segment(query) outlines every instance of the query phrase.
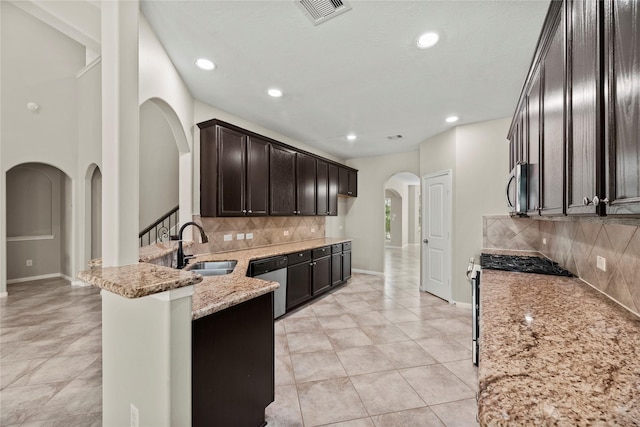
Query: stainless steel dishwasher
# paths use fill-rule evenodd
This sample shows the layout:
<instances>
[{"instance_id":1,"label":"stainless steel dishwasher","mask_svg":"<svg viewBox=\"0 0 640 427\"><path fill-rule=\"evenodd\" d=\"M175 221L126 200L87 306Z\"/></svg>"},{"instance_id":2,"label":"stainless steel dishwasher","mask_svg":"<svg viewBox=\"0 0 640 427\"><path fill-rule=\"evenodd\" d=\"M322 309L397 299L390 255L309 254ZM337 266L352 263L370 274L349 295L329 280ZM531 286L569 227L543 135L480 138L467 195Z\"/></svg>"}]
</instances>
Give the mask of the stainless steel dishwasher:
<instances>
[{"instance_id":1,"label":"stainless steel dishwasher","mask_svg":"<svg viewBox=\"0 0 640 427\"><path fill-rule=\"evenodd\" d=\"M288 257L284 256L273 257L250 262L250 276L256 278L269 281L278 282L281 286L274 291L274 318L277 318L285 314L286 310L287 276Z\"/></svg>"}]
</instances>

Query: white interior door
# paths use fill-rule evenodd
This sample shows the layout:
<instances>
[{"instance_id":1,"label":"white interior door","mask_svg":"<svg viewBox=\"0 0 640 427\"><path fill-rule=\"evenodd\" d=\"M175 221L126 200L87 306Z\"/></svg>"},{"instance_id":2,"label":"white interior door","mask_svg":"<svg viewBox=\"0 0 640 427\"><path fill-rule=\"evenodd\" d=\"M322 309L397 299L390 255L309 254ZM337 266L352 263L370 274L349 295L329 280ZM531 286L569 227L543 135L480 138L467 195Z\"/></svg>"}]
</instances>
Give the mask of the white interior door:
<instances>
[{"instance_id":1,"label":"white interior door","mask_svg":"<svg viewBox=\"0 0 640 427\"><path fill-rule=\"evenodd\" d=\"M448 301L451 301L451 202L452 198L451 191L452 173L451 170L423 177L422 182L423 208L422 223L421 290L431 293Z\"/></svg>"}]
</instances>

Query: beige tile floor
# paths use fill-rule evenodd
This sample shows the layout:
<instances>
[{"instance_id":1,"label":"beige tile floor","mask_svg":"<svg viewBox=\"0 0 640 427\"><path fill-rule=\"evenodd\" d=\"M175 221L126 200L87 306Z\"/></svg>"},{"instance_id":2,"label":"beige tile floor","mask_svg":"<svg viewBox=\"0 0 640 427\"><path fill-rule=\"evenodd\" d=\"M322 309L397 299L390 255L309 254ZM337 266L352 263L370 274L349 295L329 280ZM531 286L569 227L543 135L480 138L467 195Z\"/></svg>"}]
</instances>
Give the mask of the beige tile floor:
<instances>
[{"instance_id":1,"label":"beige tile floor","mask_svg":"<svg viewBox=\"0 0 640 427\"><path fill-rule=\"evenodd\" d=\"M476 426L477 371L470 362L470 312L418 291L419 273L418 246L402 250L387 248L385 277L355 274L348 284L276 322L276 401L267 408L266 416L270 426L315 426L319 425L362 426ZM0 426L101 426L101 302L98 289L73 287L61 278L9 285L9 296L0 300Z\"/></svg>"},{"instance_id":2,"label":"beige tile floor","mask_svg":"<svg viewBox=\"0 0 640 427\"><path fill-rule=\"evenodd\" d=\"M411 246L404 249L386 249L385 277L355 274L348 284L276 322L276 399L266 410L268 426L318 426L325 425L351 427L394 426L475 426L477 409L475 396L478 388L476 368L471 364L471 311L453 306L438 298L419 291L419 246Z\"/></svg>"}]
</instances>

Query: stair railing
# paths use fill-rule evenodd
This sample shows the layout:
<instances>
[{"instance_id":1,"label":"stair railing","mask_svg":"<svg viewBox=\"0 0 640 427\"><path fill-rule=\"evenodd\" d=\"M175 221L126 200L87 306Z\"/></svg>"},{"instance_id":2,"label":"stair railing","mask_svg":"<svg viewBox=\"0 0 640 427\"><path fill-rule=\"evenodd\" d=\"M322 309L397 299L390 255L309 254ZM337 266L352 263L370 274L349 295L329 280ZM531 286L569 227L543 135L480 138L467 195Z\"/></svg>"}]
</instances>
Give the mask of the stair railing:
<instances>
[{"instance_id":1,"label":"stair railing","mask_svg":"<svg viewBox=\"0 0 640 427\"><path fill-rule=\"evenodd\" d=\"M173 232L178 229L179 206L177 206L164 215L152 224L139 233L139 245L140 247L158 242L169 241Z\"/></svg>"}]
</instances>

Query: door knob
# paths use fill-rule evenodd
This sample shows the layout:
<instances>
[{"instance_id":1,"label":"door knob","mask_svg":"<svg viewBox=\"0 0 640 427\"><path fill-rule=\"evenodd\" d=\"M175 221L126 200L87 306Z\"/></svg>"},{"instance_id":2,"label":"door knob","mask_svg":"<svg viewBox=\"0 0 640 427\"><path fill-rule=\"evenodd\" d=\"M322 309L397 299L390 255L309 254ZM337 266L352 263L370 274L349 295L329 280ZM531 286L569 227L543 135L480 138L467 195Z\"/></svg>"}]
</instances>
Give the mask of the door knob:
<instances>
[{"instance_id":1,"label":"door knob","mask_svg":"<svg viewBox=\"0 0 640 427\"><path fill-rule=\"evenodd\" d=\"M428 239L424 239L423 242L426 244L428 244Z\"/></svg>"}]
</instances>

